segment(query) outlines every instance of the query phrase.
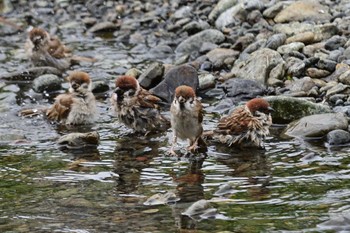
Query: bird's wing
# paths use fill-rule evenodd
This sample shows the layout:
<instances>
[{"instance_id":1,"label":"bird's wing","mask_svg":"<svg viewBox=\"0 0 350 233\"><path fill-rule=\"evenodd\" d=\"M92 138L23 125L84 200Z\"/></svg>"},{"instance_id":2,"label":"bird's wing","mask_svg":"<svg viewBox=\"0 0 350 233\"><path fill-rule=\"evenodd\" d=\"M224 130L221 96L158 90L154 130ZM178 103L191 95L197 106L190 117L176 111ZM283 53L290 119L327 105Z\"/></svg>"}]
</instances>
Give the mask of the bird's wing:
<instances>
[{"instance_id":1,"label":"bird's wing","mask_svg":"<svg viewBox=\"0 0 350 233\"><path fill-rule=\"evenodd\" d=\"M141 90L138 97L139 99L139 101L138 101L141 107L150 108L154 108L158 109L159 108L158 103L161 102L161 99L153 95L148 91L144 89L141 89Z\"/></svg>"},{"instance_id":2,"label":"bird's wing","mask_svg":"<svg viewBox=\"0 0 350 233\"><path fill-rule=\"evenodd\" d=\"M253 115L242 107L240 107L235 110L230 116L224 117L219 121L218 126L216 132L223 134L237 135L246 133L248 131L253 129L256 122Z\"/></svg>"},{"instance_id":3,"label":"bird's wing","mask_svg":"<svg viewBox=\"0 0 350 233\"><path fill-rule=\"evenodd\" d=\"M71 95L67 94L62 94L58 96L57 97L55 101L55 102L51 108L47 110L46 114L49 120L59 121L67 118L69 113L71 109L71 106L73 102L73 99Z\"/></svg>"},{"instance_id":4,"label":"bird's wing","mask_svg":"<svg viewBox=\"0 0 350 233\"><path fill-rule=\"evenodd\" d=\"M59 39L54 37L55 38L51 38L48 45L49 46L48 50L49 54L55 58L59 59L64 58L66 57L67 51L66 47L63 45Z\"/></svg>"}]
</instances>

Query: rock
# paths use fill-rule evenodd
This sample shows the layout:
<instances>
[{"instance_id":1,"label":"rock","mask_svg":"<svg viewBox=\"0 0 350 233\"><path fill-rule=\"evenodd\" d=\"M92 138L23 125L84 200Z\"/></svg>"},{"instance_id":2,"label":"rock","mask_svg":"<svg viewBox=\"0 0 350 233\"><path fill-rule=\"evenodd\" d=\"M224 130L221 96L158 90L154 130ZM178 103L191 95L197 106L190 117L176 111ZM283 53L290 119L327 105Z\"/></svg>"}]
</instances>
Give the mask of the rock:
<instances>
[{"instance_id":1,"label":"rock","mask_svg":"<svg viewBox=\"0 0 350 233\"><path fill-rule=\"evenodd\" d=\"M220 0L216 5L214 8L210 13L208 17L209 20L212 21L216 20L217 17L223 12L230 8L236 4L237 4L238 0Z\"/></svg>"},{"instance_id":2,"label":"rock","mask_svg":"<svg viewBox=\"0 0 350 233\"><path fill-rule=\"evenodd\" d=\"M40 93L45 91L48 92L55 91L61 89L62 79L55 75L51 74L46 74L40 76L33 81L33 90L36 92Z\"/></svg>"},{"instance_id":3,"label":"rock","mask_svg":"<svg viewBox=\"0 0 350 233\"><path fill-rule=\"evenodd\" d=\"M88 32L93 33L112 32L116 30L117 30L118 26L115 24L111 22L100 22L91 27L88 31Z\"/></svg>"},{"instance_id":4,"label":"rock","mask_svg":"<svg viewBox=\"0 0 350 233\"><path fill-rule=\"evenodd\" d=\"M347 40L346 38L338 35L336 35L332 37L325 42L325 49L330 50L330 51L338 49L339 47L343 47L346 44Z\"/></svg>"},{"instance_id":5,"label":"rock","mask_svg":"<svg viewBox=\"0 0 350 233\"><path fill-rule=\"evenodd\" d=\"M194 34L196 33L210 28L210 26L206 21L200 20L198 21L194 21L190 22L182 27L182 29L190 34Z\"/></svg>"},{"instance_id":6,"label":"rock","mask_svg":"<svg viewBox=\"0 0 350 233\"><path fill-rule=\"evenodd\" d=\"M169 191L169 192L162 194L159 193L155 194L147 199L143 204L148 206L161 205L167 204L171 204L175 203L181 199L177 197L175 193Z\"/></svg>"},{"instance_id":7,"label":"rock","mask_svg":"<svg viewBox=\"0 0 350 233\"><path fill-rule=\"evenodd\" d=\"M254 80L264 85L266 85L270 77L273 77L277 79L281 79L284 75L284 70L280 68L285 64L285 63L280 54L273 50L267 48L263 48L251 54L251 56L245 61L240 62L236 63L232 70L232 71L238 78L249 79Z\"/></svg>"},{"instance_id":8,"label":"rock","mask_svg":"<svg viewBox=\"0 0 350 233\"><path fill-rule=\"evenodd\" d=\"M317 64L316 63L317 68L322 69L324 69L330 72L333 72L336 68L337 62L331 60L325 59L320 59Z\"/></svg>"},{"instance_id":9,"label":"rock","mask_svg":"<svg viewBox=\"0 0 350 233\"><path fill-rule=\"evenodd\" d=\"M93 132L83 133L71 133L63 136L58 139L57 144L58 145L60 149L79 149L87 147L97 147L99 143L100 137L98 133L99 132L94 131Z\"/></svg>"},{"instance_id":10,"label":"rock","mask_svg":"<svg viewBox=\"0 0 350 233\"><path fill-rule=\"evenodd\" d=\"M208 212L209 211L214 210L212 209L216 210L217 209L212 208L210 202L206 200L202 199L194 203L186 210L181 214L184 215L192 217L199 216L204 214Z\"/></svg>"},{"instance_id":11,"label":"rock","mask_svg":"<svg viewBox=\"0 0 350 233\"><path fill-rule=\"evenodd\" d=\"M348 123L347 119L344 114L340 113L328 113L324 114L320 114L308 116L304 117L289 124L284 132L285 135L292 137L304 138L308 138L323 137L329 132L336 129L341 129L346 130L348 127Z\"/></svg>"},{"instance_id":12,"label":"rock","mask_svg":"<svg viewBox=\"0 0 350 233\"><path fill-rule=\"evenodd\" d=\"M288 44L280 46L279 48L278 46L277 52L281 53L282 54L286 54L290 53L294 51L300 51L305 45L303 43L299 42L294 42L289 44Z\"/></svg>"},{"instance_id":13,"label":"rock","mask_svg":"<svg viewBox=\"0 0 350 233\"><path fill-rule=\"evenodd\" d=\"M339 77L344 73L350 69L350 66L346 64L341 63L341 64L336 65L336 70L332 74L325 78L325 81L329 82L332 81L338 81Z\"/></svg>"},{"instance_id":14,"label":"rock","mask_svg":"<svg viewBox=\"0 0 350 233\"><path fill-rule=\"evenodd\" d=\"M214 44L215 43L204 42L201 47L199 51L203 54L204 53L206 53L216 48L218 48L218 45Z\"/></svg>"},{"instance_id":15,"label":"rock","mask_svg":"<svg viewBox=\"0 0 350 233\"><path fill-rule=\"evenodd\" d=\"M171 69L165 74L164 79L164 80L155 87L150 90L151 92L152 93L167 101L170 104L173 99L175 88L181 85L187 85L191 87L196 91L198 89L199 83L196 69L193 67L189 65L181 65L175 67Z\"/></svg>"},{"instance_id":16,"label":"rock","mask_svg":"<svg viewBox=\"0 0 350 233\"><path fill-rule=\"evenodd\" d=\"M206 55L208 58L212 63L215 69L216 68L221 68L224 64L225 59L228 58L234 58L238 56L239 52L231 49L219 48L217 48L212 50L208 53Z\"/></svg>"},{"instance_id":17,"label":"rock","mask_svg":"<svg viewBox=\"0 0 350 233\"><path fill-rule=\"evenodd\" d=\"M265 4L260 0L243 0L243 8L248 11L252 11L256 10L260 11L264 9L265 8Z\"/></svg>"},{"instance_id":18,"label":"rock","mask_svg":"<svg viewBox=\"0 0 350 233\"><path fill-rule=\"evenodd\" d=\"M293 92L301 92L299 91L307 92L311 90L315 85L315 82L309 77L305 77L298 79L294 79L294 81L290 84L292 85L287 85L286 88Z\"/></svg>"},{"instance_id":19,"label":"rock","mask_svg":"<svg viewBox=\"0 0 350 233\"><path fill-rule=\"evenodd\" d=\"M181 54L190 54L191 52L198 51L201 47L204 42L208 42L217 44L222 42L226 39L222 32L219 31L214 29L208 29L203 31L202 31L188 38L179 44L175 50L176 53Z\"/></svg>"},{"instance_id":20,"label":"rock","mask_svg":"<svg viewBox=\"0 0 350 233\"><path fill-rule=\"evenodd\" d=\"M104 81L94 81L92 84L92 92L95 93L101 93L109 91L109 87L108 82Z\"/></svg>"},{"instance_id":21,"label":"rock","mask_svg":"<svg viewBox=\"0 0 350 233\"><path fill-rule=\"evenodd\" d=\"M337 106L333 108L333 111L336 112L344 113L345 114L349 117L350 117L350 105L346 106Z\"/></svg>"},{"instance_id":22,"label":"rock","mask_svg":"<svg viewBox=\"0 0 350 233\"><path fill-rule=\"evenodd\" d=\"M242 5L243 4L237 4L220 14L220 16L216 19L215 23L215 27L219 29L222 29L228 25L233 24L238 24L241 20L239 19L245 19L247 14L245 10Z\"/></svg>"},{"instance_id":23,"label":"rock","mask_svg":"<svg viewBox=\"0 0 350 233\"><path fill-rule=\"evenodd\" d=\"M263 15L265 18L269 18L271 19L275 17L283 8L285 4L282 2L278 2L274 4L271 5L273 6L269 7L263 11Z\"/></svg>"},{"instance_id":24,"label":"rock","mask_svg":"<svg viewBox=\"0 0 350 233\"><path fill-rule=\"evenodd\" d=\"M239 97L243 100L244 99L251 99L264 94L266 91L265 87L258 82L251 80L238 78L234 78L226 81L217 88L223 88L226 93L227 97Z\"/></svg>"},{"instance_id":25,"label":"rock","mask_svg":"<svg viewBox=\"0 0 350 233\"><path fill-rule=\"evenodd\" d=\"M163 75L164 69L163 64L159 63L155 62L157 63L153 63L139 76L138 80L141 86L147 89L149 89L157 85L161 80Z\"/></svg>"},{"instance_id":26,"label":"rock","mask_svg":"<svg viewBox=\"0 0 350 233\"><path fill-rule=\"evenodd\" d=\"M348 85L350 85L350 70L347 70L338 77L340 78L338 78L341 83Z\"/></svg>"},{"instance_id":27,"label":"rock","mask_svg":"<svg viewBox=\"0 0 350 233\"><path fill-rule=\"evenodd\" d=\"M309 57L313 57L315 54L317 52L324 48L324 44L326 43L322 42L321 43L317 43L305 46L302 50L303 54L304 54Z\"/></svg>"},{"instance_id":28,"label":"rock","mask_svg":"<svg viewBox=\"0 0 350 233\"><path fill-rule=\"evenodd\" d=\"M217 79L213 74L209 73L203 73L205 74L200 74L198 78L199 80L199 90L205 90L212 87L215 87L216 79Z\"/></svg>"},{"instance_id":29,"label":"rock","mask_svg":"<svg viewBox=\"0 0 350 233\"><path fill-rule=\"evenodd\" d=\"M334 86L328 90L327 91L326 96L328 97L332 95L342 93L347 90L349 90L349 86L347 85L341 84L343 83L338 83L338 84Z\"/></svg>"},{"instance_id":30,"label":"rock","mask_svg":"<svg viewBox=\"0 0 350 233\"><path fill-rule=\"evenodd\" d=\"M0 79L11 80L32 80L40 76L41 75L47 74L62 75L62 72L57 69L53 67L50 67L47 66L43 67L35 67L10 73L7 73L0 75Z\"/></svg>"},{"instance_id":31,"label":"rock","mask_svg":"<svg viewBox=\"0 0 350 233\"><path fill-rule=\"evenodd\" d=\"M317 79L326 77L327 76L331 73L330 72L326 70L314 68L309 68L306 70L306 74L310 77L313 78L317 78Z\"/></svg>"},{"instance_id":32,"label":"rock","mask_svg":"<svg viewBox=\"0 0 350 233\"><path fill-rule=\"evenodd\" d=\"M299 34L299 33L310 32L314 33L314 40L315 42L319 42L327 39L339 33L339 30L335 24L331 23L327 23L320 25L315 25L311 23L305 22L292 22L288 24L277 24L273 26L273 30L277 33L285 33L288 37L291 36Z\"/></svg>"},{"instance_id":33,"label":"rock","mask_svg":"<svg viewBox=\"0 0 350 233\"><path fill-rule=\"evenodd\" d=\"M339 145L343 144L348 143L350 142L350 133L344 130L336 129L337 130L330 131L327 135L327 141L329 145Z\"/></svg>"},{"instance_id":34,"label":"rock","mask_svg":"<svg viewBox=\"0 0 350 233\"><path fill-rule=\"evenodd\" d=\"M281 124L285 124L303 117L316 114L326 113L330 113L331 111L330 107L325 105L319 104L314 103L303 98L299 98L284 96L271 96L267 97L264 97L270 104L273 109L275 110L272 114L272 118L274 123Z\"/></svg>"},{"instance_id":35,"label":"rock","mask_svg":"<svg viewBox=\"0 0 350 233\"><path fill-rule=\"evenodd\" d=\"M286 41L287 45L289 43L300 42L304 44L310 44L315 42L315 34L312 32L302 32L288 38Z\"/></svg>"},{"instance_id":36,"label":"rock","mask_svg":"<svg viewBox=\"0 0 350 233\"><path fill-rule=\"evenodd\" d=\"M300 77L304 74L305 68L305 64L302 60L295 57L290 57L286 59L286 65L287 73L291 75L296 77Z\"/></svg>"},{"instance_id":37,"label":"rock","mask_svg":"<svg viewBox=\"0 0 350 233\"><path fill-rule=\"evenodd\" d=\"M143 73L139 70L135 68L132 68L128 70L125 74L127 76L131 76L137 78Z\"/></svg>"},{"instance_id":38,"label":"rock","mask_svg":"<svg viewBox=\"0 0 350 233\"><path fill-rule=\"evenodd\" d=\"M273 35L267 40L266 45L265 47L268 48L275 50L279 47L285 43L287 36L286 38L286 34L282 33L278 33Z\"/></svg>"},{"instance_id":39,"label":"rock","mask_svg":"<svg viewBox=\"0 0 350 233\"><path fill-rule=\"evenodd\" d=\"M184 6L175 11L172 17L176 19L180 19L188 17L192 16L191 15L193 10L192 7L188 6Z\"/></svg>"},{"instance_id":40,"label":"rock","mask_svg":"<svg viewBox=\"0 0 350 233\"><path fill-rule=\"evenodd\" d=\"M332 16L328 13L330 9L326 6L321 5L318 1L312 0L302 0L304 1L299 1L291 3L291 4L278 13L274 19L275 23L285 23L295 21L315 21L313 22L322 21L328 21L330 20Z\"/></svg>"}]
</instances>

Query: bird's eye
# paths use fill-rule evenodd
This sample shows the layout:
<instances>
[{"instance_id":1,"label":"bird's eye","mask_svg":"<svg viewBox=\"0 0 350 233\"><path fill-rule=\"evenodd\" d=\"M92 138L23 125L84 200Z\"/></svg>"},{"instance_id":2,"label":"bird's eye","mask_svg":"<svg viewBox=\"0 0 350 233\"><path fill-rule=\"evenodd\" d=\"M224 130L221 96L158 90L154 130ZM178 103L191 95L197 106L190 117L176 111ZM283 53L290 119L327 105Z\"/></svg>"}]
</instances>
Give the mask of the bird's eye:
<instances>
[{"instance_id":1,"label":"bird's eye","mask_svg":"<svg viewBox=\"0 0 350 233\"><path fill-rule=\"evenodd\" d=\"M135 90L131 89L131 91L130 89L128 93L130 93L127 95L132 96L135 94Z\"/></svg>"}]
</instances>

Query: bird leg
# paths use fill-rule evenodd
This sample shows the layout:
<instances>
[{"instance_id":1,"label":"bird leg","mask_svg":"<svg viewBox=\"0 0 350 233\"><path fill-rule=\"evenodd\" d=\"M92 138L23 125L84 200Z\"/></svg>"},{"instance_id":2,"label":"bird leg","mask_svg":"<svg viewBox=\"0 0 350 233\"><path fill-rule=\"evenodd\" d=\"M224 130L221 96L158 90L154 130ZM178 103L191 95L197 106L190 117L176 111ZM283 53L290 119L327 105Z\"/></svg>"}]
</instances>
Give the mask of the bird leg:
<instances>
[{"instance_id":1,"label":"bird leg","mask_svg":"<svg viewBox=\"0 0 350 233\"><path fill-rule=\"evenodd\" d=\"M176 152L175 153L174 148L177 142L177 137L174 132L173 140L171 148L169 152L172 156L178 156Z\"/></svg>"},{"instance_id":2,"label":"bird leg","mask_svg":"<svg viewBox=\"0 0 350 233\"><path fill-rule=\"evenodd\" d=\"M192 143L192 140L188 140L190 141L190 144L187 148L187 150L193 153L194 152L198 149L198 141L200 137L201 136L197 137Z\"/></svg>"}]
</instances>

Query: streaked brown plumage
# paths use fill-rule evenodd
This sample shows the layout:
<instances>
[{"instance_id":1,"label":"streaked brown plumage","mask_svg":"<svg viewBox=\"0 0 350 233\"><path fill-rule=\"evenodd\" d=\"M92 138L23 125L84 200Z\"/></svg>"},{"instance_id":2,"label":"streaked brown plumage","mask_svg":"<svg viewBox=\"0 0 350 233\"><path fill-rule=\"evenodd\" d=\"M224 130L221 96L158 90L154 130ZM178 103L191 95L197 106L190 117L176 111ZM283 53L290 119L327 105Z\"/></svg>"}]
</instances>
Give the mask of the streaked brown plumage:
<instances>
[{"instance_id":1,"label":"streaked brown plumage","mask_svg":"<svg viewBox=\"0 0 350 233\"><path fill-rule=\"evenodd\" d=\"M269 128L272 123L272 119L270 113L273 109L271 108L266 100L260 98L256 98L247 102L245 106L237 107L229 116L221 118L215 130L209 132L205 132L205 135L214 139L215 140L228 145L228 146L249 147L253 147L264 148L263 141L268 134L269 136Z\"/></svg>"},{"instance_id":2,"label":"streaked brown plumage","mask_svg":"<svg viewBox=\"0 0 350 233\"><path fill-rule=\"evenodd\" d=\"M130 76L122 76L116 79L115 84L116 88L113 93L111 99L112 106L114 111L120 122L124 124L128 127L133 129L137 132L141 132L146 133L158 131L163 131L170 127L169 120L162 115L160 113L159 107L160 99L141 87L138 82L134 77Z\"/></svg>"}]
</instances>

